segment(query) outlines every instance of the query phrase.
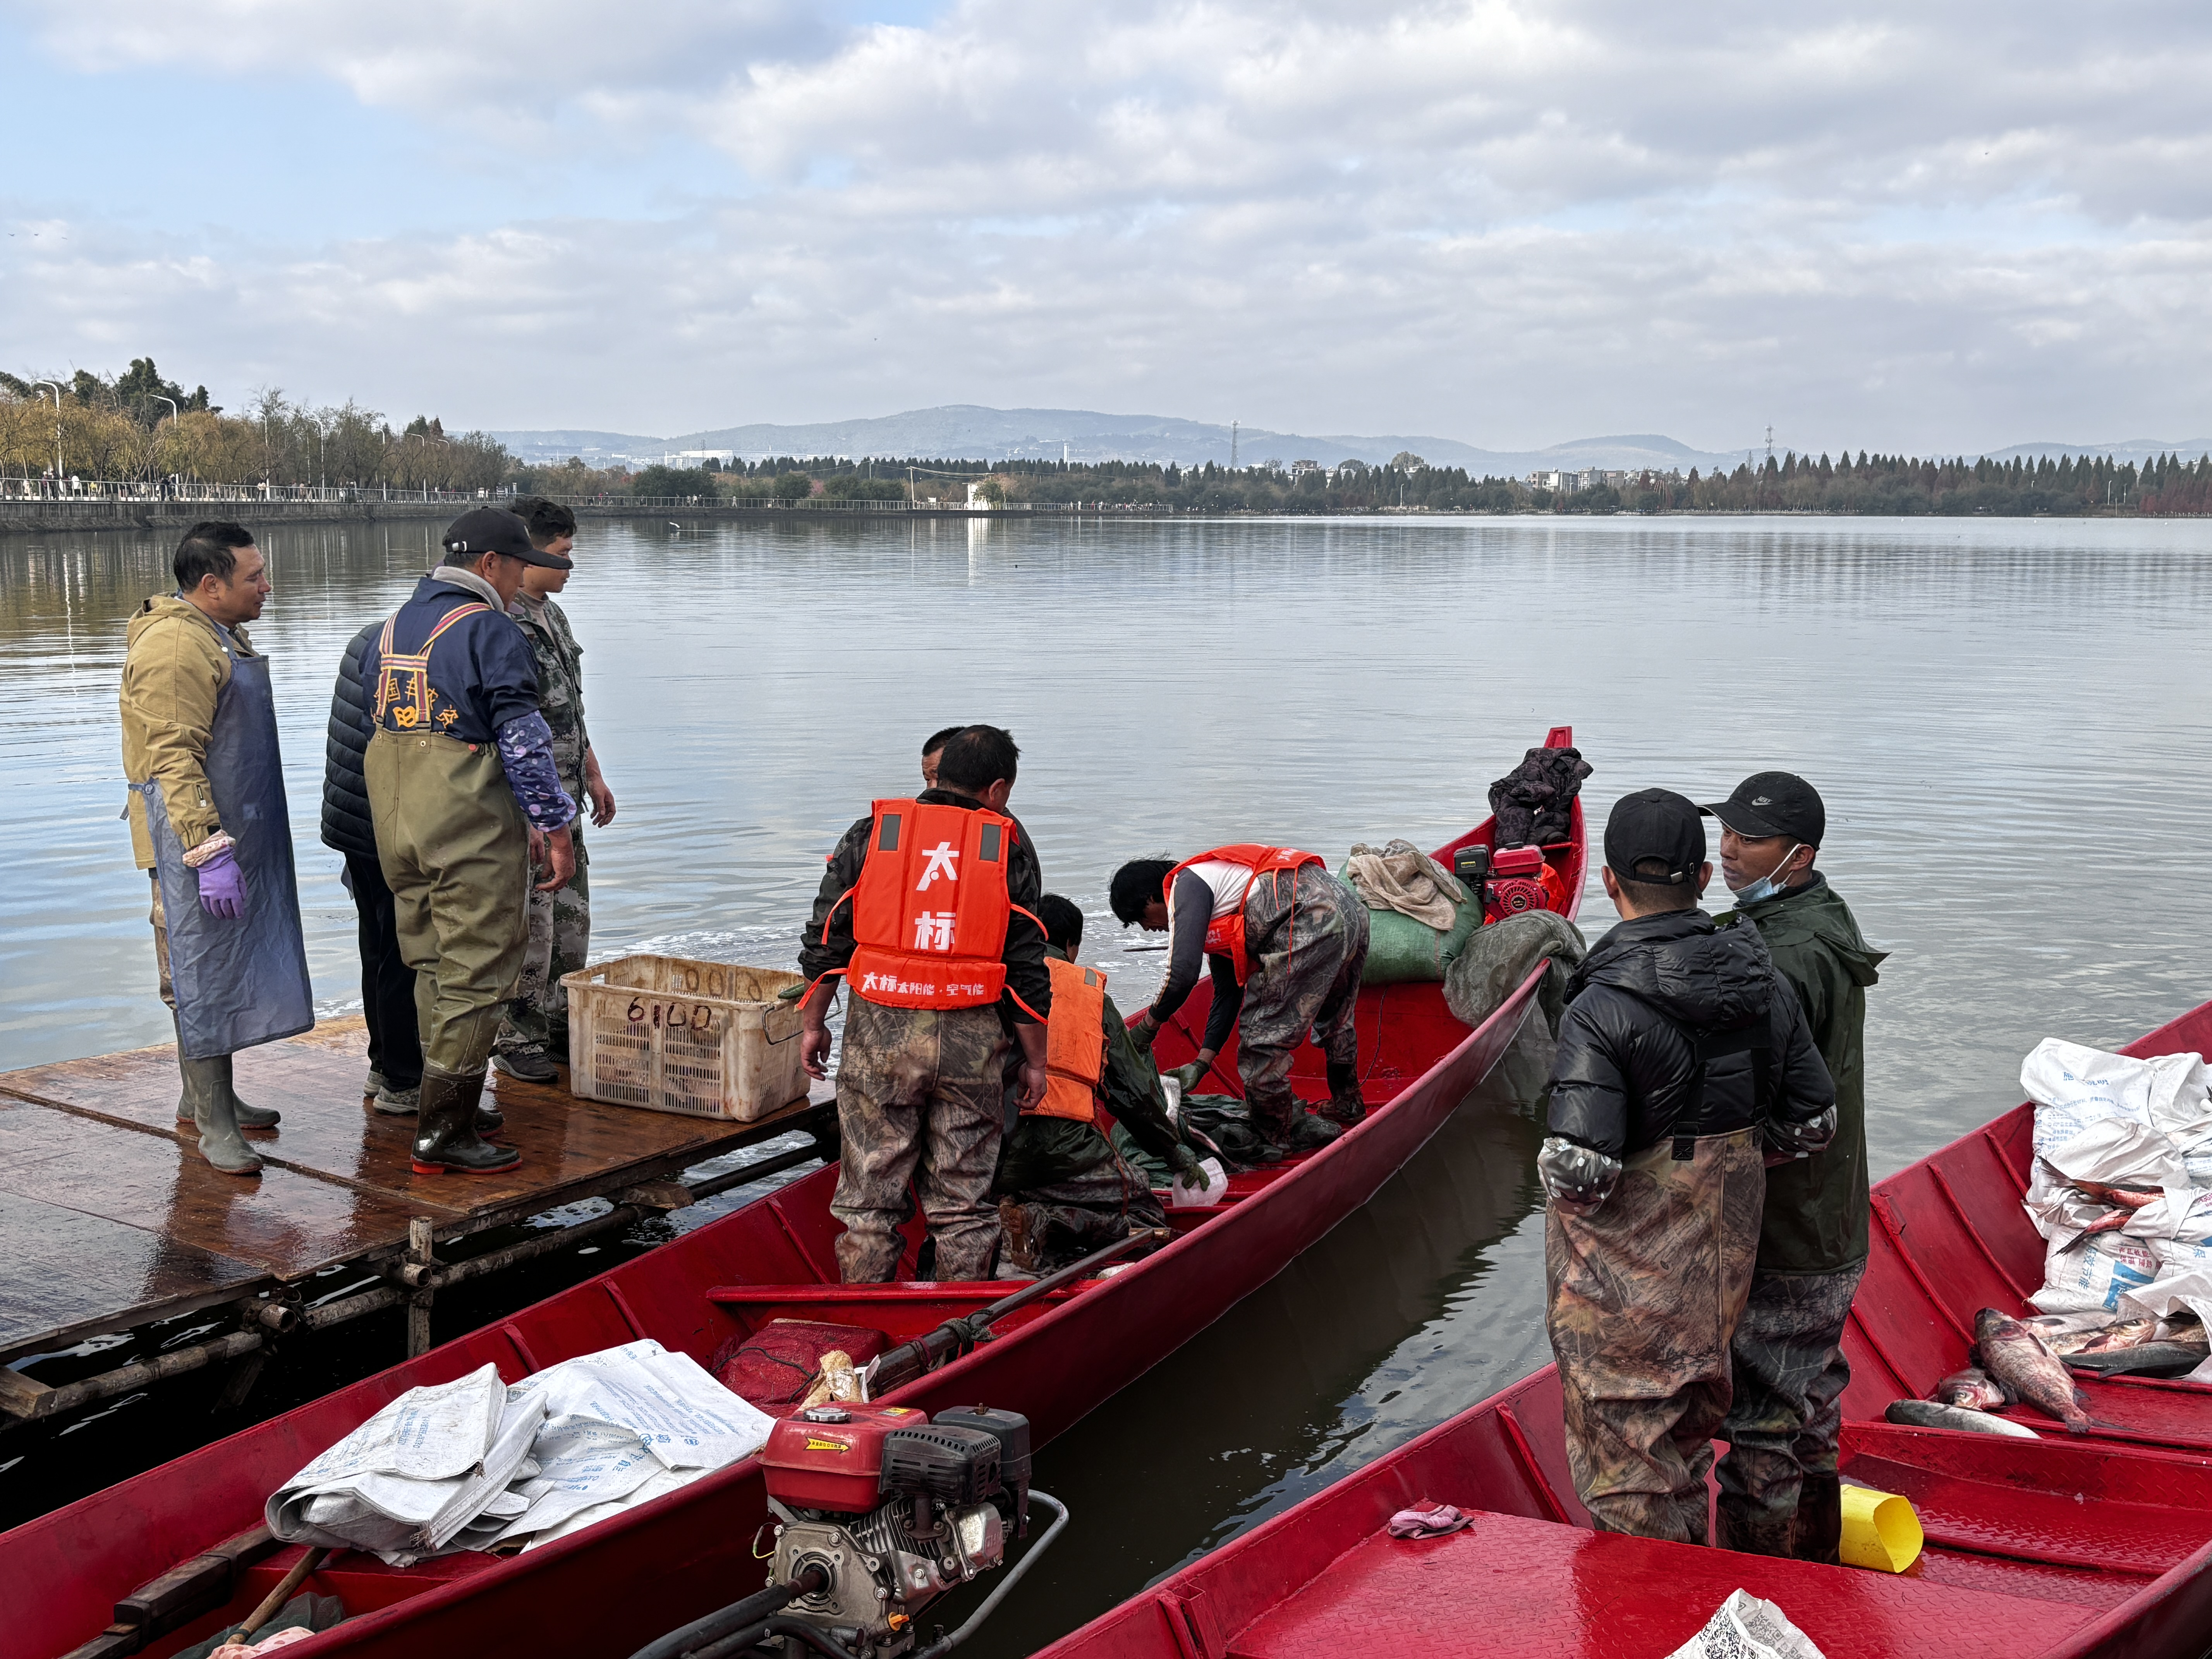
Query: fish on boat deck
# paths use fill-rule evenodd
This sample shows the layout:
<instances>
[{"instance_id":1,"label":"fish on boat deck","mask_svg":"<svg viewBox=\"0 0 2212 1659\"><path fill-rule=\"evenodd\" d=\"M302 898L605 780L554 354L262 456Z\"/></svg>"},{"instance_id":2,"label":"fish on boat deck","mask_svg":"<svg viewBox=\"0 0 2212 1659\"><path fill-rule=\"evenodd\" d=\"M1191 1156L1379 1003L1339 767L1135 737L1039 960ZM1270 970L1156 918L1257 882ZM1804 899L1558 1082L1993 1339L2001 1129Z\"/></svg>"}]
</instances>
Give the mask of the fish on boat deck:
<instances>
[{"instance_id":1,"label":"fish on boat deck","mask_svg":"<svg viewBox=\"0 0 2212 1659\"><path fill-rule=\"evenodd\" d=\"M2087 1434L2091 1422L2084 1407L2087 1401L2060 1360L2041 1337L2017 1319L1986 1307L1976 1314L1974 1356L1983 1370L2014 1396L2063 1421L2069 1434Z\"/></svg>"},{"instance_id":2,"label":"fish on boat deck","mask_svg":"<svg viewBox=\"0 0 2212 1659\"><path fill-rule=\"evenodd\" d=\"M1888 1422L1908 1426L1948 1430L2011 1437L2041 1438L2035 1431L2023 1425L1988 1414L1982 1411L1931 1401L1902 1400L1893 1402L1884 1413Z\"/></svg>"},{"instance_id":3,"label":"fish on boat deck","mask_svg":"<svg viewBox=\"0 0 2212 1659\"><path fill-rule=\"evenodd\" d=\"M1983 1370L1969 1366L1944 1377L1931 1392L1928 1399L1936 1403L1969 1410L1993 1411L2013 1402L2013 1397Z\"/></svg>"},{"instance_id":4,"label":"fish on boat deck","mask_svg":"<svg viewBox=\"0 0 2212 1659\"><path fill-rule=\"evenodd\" d=\"M2146 1191L2126 1189L2096 1182L2078 1181L2073 1183L2076 1188L2097 1201L2119 1205L2131 1210L2145 1207L2164 1197L2162 1190Z\"/></svg>"}]
</instances>

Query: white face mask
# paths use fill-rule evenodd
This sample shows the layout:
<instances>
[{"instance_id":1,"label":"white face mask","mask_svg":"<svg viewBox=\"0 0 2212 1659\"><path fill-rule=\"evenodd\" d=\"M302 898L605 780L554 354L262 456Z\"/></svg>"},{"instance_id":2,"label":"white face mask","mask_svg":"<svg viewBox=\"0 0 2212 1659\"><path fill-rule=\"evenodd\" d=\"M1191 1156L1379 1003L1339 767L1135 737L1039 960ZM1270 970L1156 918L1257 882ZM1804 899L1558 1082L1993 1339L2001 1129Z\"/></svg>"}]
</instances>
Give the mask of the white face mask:
<instances>
[{"instance_id":1,"label":"white face mask","mask_svg":"<svg viewBox=\"0 0 2212 1659\"><path fill-rule=\"evenodd\" d=\"M1780 861L1767 875L1734 890L1734 896L1739 905L1759 902L1785 890L1784 884L1789 873L1790 860L1804 844L1794 843Z\"/></svg>"}]
</instances>

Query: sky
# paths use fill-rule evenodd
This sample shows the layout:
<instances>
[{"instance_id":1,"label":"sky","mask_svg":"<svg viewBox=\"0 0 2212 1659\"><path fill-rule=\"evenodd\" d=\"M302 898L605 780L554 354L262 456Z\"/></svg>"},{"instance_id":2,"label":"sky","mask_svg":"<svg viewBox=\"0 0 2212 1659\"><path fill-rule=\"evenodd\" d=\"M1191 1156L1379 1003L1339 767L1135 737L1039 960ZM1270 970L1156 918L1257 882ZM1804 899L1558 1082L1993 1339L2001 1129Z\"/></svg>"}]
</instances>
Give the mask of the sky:
<instances>
[{"instance_id":1,"label":"sky","mask_svg":"<svg viewBox=\"0 0 2212 1659\"><path fill-rule=\"evenodd\" d=\"M115 371L138 355L235 406L259 387L483 428L581 428L659 435L749 422L836 420L953 403L1139 411L1315 433L1424 432L1512 450L1607 433L1663 433L1699 447L1862 448L1924 452L2212 433L2212 8L2181 6L1692 4L1085 0L0 0L0 58L11 71L0 208L0 368Z\"/></svg>"}]
</instances>

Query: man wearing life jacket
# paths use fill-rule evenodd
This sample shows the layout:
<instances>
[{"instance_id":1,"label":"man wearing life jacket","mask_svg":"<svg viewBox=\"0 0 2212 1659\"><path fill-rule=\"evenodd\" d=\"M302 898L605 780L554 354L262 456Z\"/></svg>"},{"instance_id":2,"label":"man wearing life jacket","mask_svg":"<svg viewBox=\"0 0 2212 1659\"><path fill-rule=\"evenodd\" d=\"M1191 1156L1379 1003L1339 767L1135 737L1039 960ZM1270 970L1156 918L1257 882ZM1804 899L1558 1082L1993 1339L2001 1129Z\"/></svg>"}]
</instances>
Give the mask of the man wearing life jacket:
<instances>
[{"instance_id":1,"label":"man wearing life jacket","mask_svg":"<svg viewBox=\"0 0 2212 1659\"><path fill-rule=\"evenodd\" d=\"M1047 965L1054 989L1048 1030L1048 1079L1043 1099L1020 1112L1001 1149L993 1188L1006 1241L1001 1268L1048 1273L1139 1229L1165 1225L1165 1213L1146 1180L1121 1157L1099 1122L1101 1105L1140 1148L1197 1186L1206 1183L1197 1155L1182 1140L1168 1115L1165 1095L1151 1058L1137 1048L1099 970L1077 963L1085 921L1080 908L1060 895L1046 894L1036 910L1048 935Z\"/></svg>"},{"instance_id":2,"label":"man wearing life jacket","mask_svg":"<svg viewBox=\"0 0 2212 1659\"><path fill-rule=\"evenodd\" d=\"M799 951L800 969L813 982L804 1003L802 1054L810 1075L825 1078L830 1040L825 1020L840 978L850 992L837 1079L842 1165L831 1210L846 1228L835 1247L845 1283L887 1282L896 1275L910 1181L919 1194L936 1257L929 1276L945 1280L988 1277L1000 1234L990 1188L1004 1135L1003 1089L1009 1049L1020 1044L1020 1104L1031 1108L1045 1097L1052 985L1036 908L1042 894L1038 860L1006 811L1019 751L1005 730L976 725L948 741L939 763L939 784L912 799L880 800L847 831L830 857Z\"/></svg>"},{"instance_id":3,"label":"man wearing life jacket","mask_svg":"<svg viewBox=\"0 0 2212 1659\"><path fill-rule=\"evenodd\" d=\"M1206 1032L1194 1066L1202 1074L1237 1032L1237 1066L1250 1119L1264 1141L1290 1152L1316 1150L1364 1116L1354 1020L1358 990L1370 943L1366 907L1312 852L1243 843L1219 848L1185 860L1140 860L1123 865L1112 879L1109 896L1115 915L1124 923L1172 935L1167 975L1153 1003L1131 1030L1143 1048L1190 996L1202 964L1212 973L1212 992ZM1289 1080L1294 1054L1310 1032L1326 1054L1331 1097L1328 1116L1317 1115L1295 1100Z\"/></svg>"},{"instance_id":4,"label":"man wearing life jacket","mask_svg":"<svg viewBox=\"0 0 2212 1659\"><path fill-rule=\"evenodd\" d=\"M506 1000L513 995L525 961L532 861L550 867L543 890L556 890L575 870L569 826L577 807L559 784L551 732L541 712L531 645L506 609L520 591L526 566L568 568L568 559L534 547L522 519L498 508L477 508L458 518L444 532L445 556L363 652L361 677L371 734L362 759L379 863L392 896L401 954L416 971L417 1022L424 1054L412 1167L417 1174L499 1172L520 1162L519 1152L482 1140L477 1128L499 1127L499 1114L479 1109L486 1071Z\"/></svg>"}]
</instances>

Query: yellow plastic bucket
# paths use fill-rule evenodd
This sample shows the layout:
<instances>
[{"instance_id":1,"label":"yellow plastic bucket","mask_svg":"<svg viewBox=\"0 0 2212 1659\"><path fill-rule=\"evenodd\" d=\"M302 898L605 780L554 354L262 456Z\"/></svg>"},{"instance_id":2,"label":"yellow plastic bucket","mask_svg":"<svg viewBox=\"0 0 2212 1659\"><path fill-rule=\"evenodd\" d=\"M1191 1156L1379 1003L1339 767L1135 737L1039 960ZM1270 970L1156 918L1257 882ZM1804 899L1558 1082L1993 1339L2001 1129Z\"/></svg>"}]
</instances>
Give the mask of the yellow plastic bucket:
<instances>
[{"instance_id":1,"label":"yellow plastic bucket","mask_svg":"<svg viewBox=\"0 0 2212 1659\"><path fill-rule=\"evenodd\" d=\"M1897 1574L1909 1569L1920 1554L1924 1540L1923 1528L1910 1501L1900 1496L1845 1484L1841 1488L1842 1528L1840 1553L1844 1565Z\"/></svg>"}]
</instances>

